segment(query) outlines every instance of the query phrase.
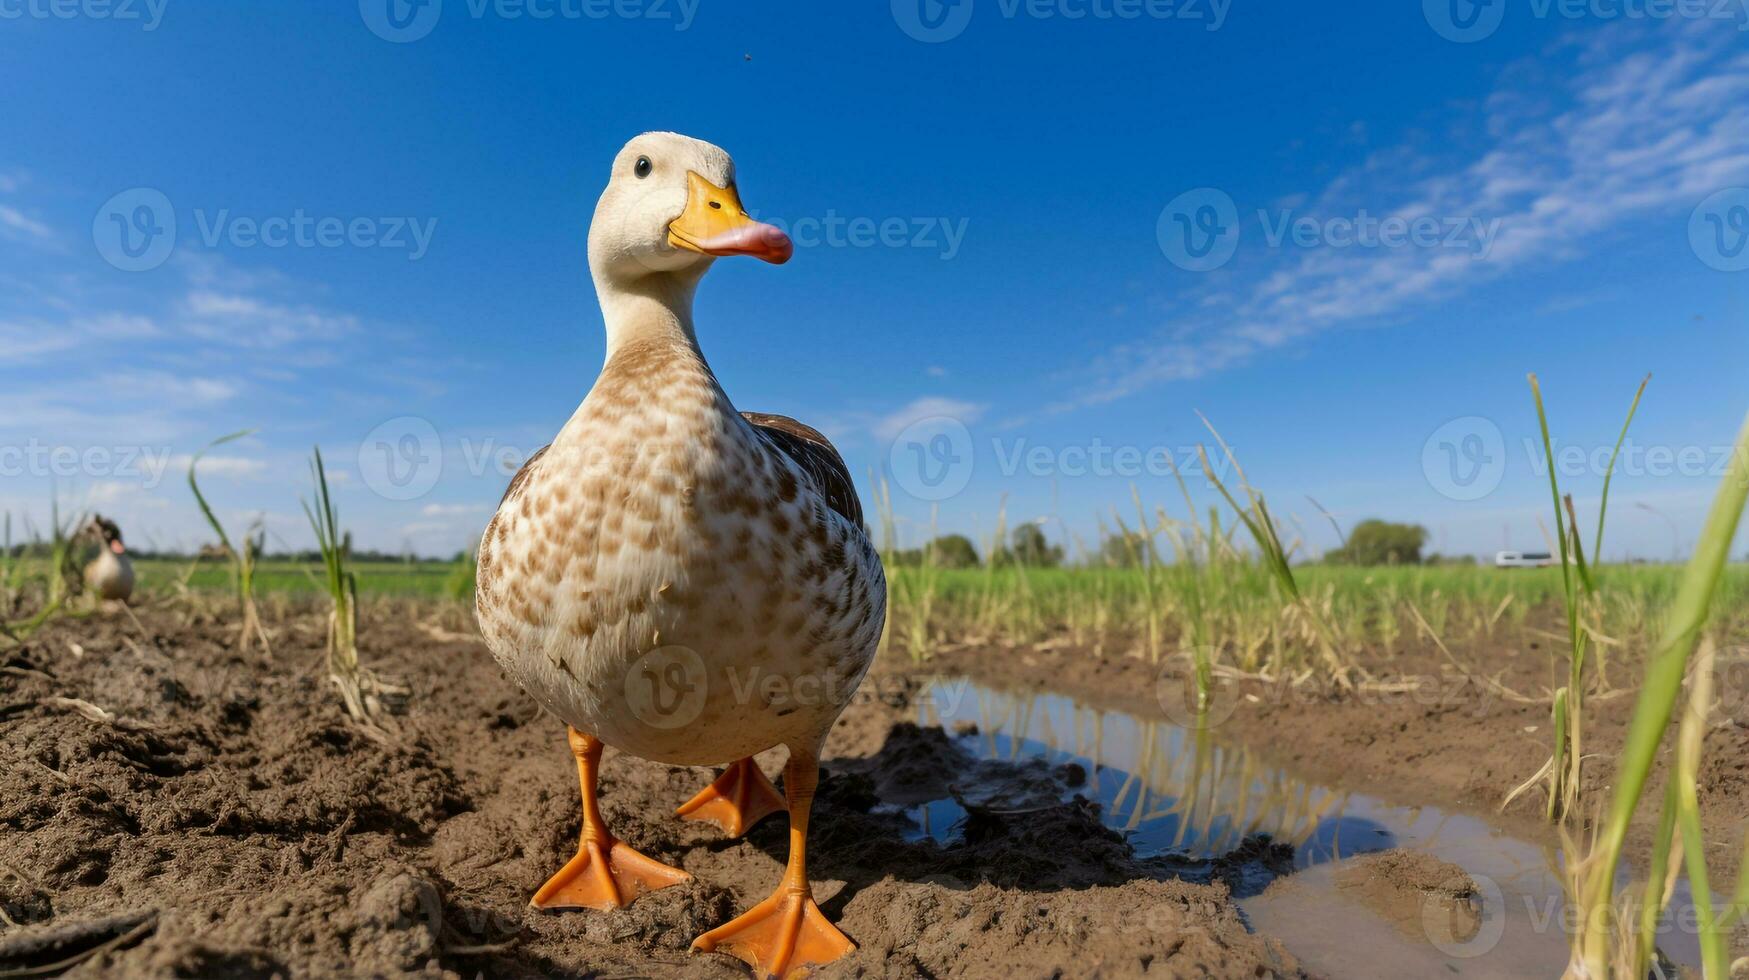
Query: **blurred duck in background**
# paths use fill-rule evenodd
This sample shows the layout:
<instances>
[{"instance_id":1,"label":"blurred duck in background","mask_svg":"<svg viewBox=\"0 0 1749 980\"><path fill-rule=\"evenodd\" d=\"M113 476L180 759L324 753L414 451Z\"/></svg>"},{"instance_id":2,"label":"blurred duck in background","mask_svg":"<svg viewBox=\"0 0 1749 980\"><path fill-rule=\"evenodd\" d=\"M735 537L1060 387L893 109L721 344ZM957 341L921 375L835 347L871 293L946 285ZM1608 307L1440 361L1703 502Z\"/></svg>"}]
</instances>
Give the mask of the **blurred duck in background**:
<instances>
[{"instance_id":1,"label":"blurred duck in background","mask_svg":"<svg viewBox=\"0 0 1749 980\"><path fill-rule=\"evenodd\" d=\"M113 521L95 514L85 529L85 533L101 544L101 549L97 557L85 566L83 574L86 585L96 597L102 600L126 602L131 598L135 583L135 573L127 554L119 526Z\"/></svg>"}]
</instances>

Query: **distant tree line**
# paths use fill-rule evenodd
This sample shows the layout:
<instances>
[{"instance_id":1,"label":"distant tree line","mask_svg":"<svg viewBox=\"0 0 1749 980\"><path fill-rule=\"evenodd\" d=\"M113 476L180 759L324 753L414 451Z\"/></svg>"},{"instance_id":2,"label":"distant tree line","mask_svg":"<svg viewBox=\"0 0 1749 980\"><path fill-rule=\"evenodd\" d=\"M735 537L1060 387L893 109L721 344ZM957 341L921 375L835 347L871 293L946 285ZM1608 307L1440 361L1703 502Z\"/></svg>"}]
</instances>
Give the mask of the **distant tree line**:
<instances>
[{"instance_id":1,"label":"distant tree line","mask_svg":"<svg viewBox=\"0 0 1749 980\"><path fill-rule=\"evenodd\" d=\"M1328 564L1360 566L1474 564L1477 560L1470 556L1447 556L1423 551L1431 535L1423 526L1369 519L1356 525L1341 546L1325 553L1321 561ZM981 567L985 562L973 540L961 534L941 535L924 547L902 550L889 557L898 566L921 566L926 560L937 568L956 569ZM1058 567L1065 563L1064 548L1050 544L1039 525L1029 523L1015 528L1008 542L999 547L992 559L997 566ZM1114 533L1106 535L1085 563L1096 567L1136 568L1150 561L1170 560L1137 536Z\"/></svg>"},{"instance_id":2,"label":"distant tree line","mask_svg":"<svg viewBox=\"0 0 1749 980\"><path fill-rule=\"evenodd\" d=\"M1028 523L1015 527L1008 542L998 546L990 560L998 567L1017 566L1041 568L1057 567L1063 564L1065 556L1063 547L1051 544L1037 524ZM890 558L894 564L902 566L921 566L928 562L935 567L954 569L981 567L984 563L976 546L968 537L957 533L937 537L925 547L898 551Z\"/></svg>"},{"instance_id":3,"label":"distant tree line","mask_svg":"<svg viewBox=\"0 0 1749 980\"><path fill-rule=\"evenodd\" d=\"M1369 518L1357 524L1349 534L1343 546L1325 553L1325 562L1332 564L1371 566L1384 565L1410 565L1422 563L1422 549L1430 536L1428 530L1418 525L1402 524Z\"/></svg>"}]
</instances>

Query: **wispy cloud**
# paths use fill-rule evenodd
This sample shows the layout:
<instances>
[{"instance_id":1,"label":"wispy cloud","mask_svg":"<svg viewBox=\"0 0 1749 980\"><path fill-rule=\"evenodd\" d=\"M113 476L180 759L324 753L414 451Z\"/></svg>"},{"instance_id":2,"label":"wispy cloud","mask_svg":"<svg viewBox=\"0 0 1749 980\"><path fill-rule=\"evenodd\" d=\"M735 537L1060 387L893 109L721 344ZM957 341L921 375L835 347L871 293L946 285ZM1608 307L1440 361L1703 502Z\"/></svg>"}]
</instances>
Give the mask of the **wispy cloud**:
<instances>
[{"instance_id":1,"label":"wispy cloud","mask_svg":"<svg viewBox=\"0 0 1749 980\"><path fill-rule=\"evenodd\" d=\"M432 503L424 506L421 510L421 515L430 518L451 518L481 515L491 512L492 508L484 504L446 504Z\"/></svg>"},{"instance_id":2,"label":"wispy cloud","mask_svg":"<svg viewBox=\"0 0 1749 980\"><path fill-rule=\"evenodd\" d=\"M228 479L255 478L267 472L269 466L260 459L237 456L207 455L200 458L198 474L203 483L209 478ZM186 472L193 460L192 454L183 454L170 457L167 468L171 472Z\"/></svg>"},{"instance_id":3,"label":"wispy cloud","mask_svg":"<svg viewBox=\"0 0 1749 980\"><path fill-rule=\"evenodd\" d=\"M355 316L303 306L292 306L269 301L257 296L194 289L183 300L184 329L195 338L244 347L274 348L301 343L316 343L332 341L356 330L360 323Z\"/></svg>"},{"instance_id":4,"label":"wispy cloud","mask_svg":"<svg viewBox=\"0 0 1749 980\"><path fill-rule=\"evenodd\" d=\"M896 410L873 421L870 431L883 443L890 443L907 427L921 420L936 417L954 418L963 424L969 425L981 418L989 406L984 404L937 396L924 396L916 399Z\"/></svg>"},{"instance_id":5,"label":"wispy cloud","mask_svg":"<svg viewBox=\"0 0 1749 980\"><path fill-rule=\"evenodd\" d=\"M53 238L53 233L49 227L27 216L17 209L0 203L0 226L36 239L49 240Z\"/></svg>"},{"instance_id":6,"label":"wispy cloud","mask_svg":"<svg viewBox=\"0 0 1749 980\"><path fill-rule=\"evenodd\" d=\"M1111 401L1162 383L1200 377L1325 330L1392 322L1478 282L1585 256L1605 237L1652 213L1691 209L1711 192L1749 179L1749 57L1738 33L1699 21L1655 31L1624 23L1561 44L1543 60L1511 66L1479 110L1483 142L1464 156L1442 156L1405 145L1382 151L1308 196L1297 212L1316 217L1353 216L1363 209L1382 218L1431 216L1499 222L1499 235L1484 255L1439 248L1280 248L1212 274L1172 305L1164 326L1148 338L1110 350L1084 373L1091 380L1052 411ZM1241 235L1260 236L1255 222L1248 222Z\"/></svg>"}]
</instances>

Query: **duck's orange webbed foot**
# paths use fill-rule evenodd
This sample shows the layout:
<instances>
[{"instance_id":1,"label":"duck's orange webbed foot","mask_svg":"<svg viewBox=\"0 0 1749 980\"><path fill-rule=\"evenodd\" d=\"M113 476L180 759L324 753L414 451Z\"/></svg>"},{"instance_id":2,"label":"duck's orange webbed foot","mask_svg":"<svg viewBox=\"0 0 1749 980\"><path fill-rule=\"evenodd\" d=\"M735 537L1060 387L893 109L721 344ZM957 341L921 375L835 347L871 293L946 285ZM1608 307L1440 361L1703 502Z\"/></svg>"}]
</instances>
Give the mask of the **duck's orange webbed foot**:
<instances>
[{"instance_id":1,"label":"duck's orange webbed foot","mask_svg":"<svg viewBox=\"0 0 1749 980\"><path fill-rule=\"evenodd\" d=\"M754 977L803 977L810 966L821 966L853 952L858 947L829 922L809 892L780 887L777 892L742 915L693 940L693 950L725 952L754 968Z\"/></svg>"},{"instance_id":2,"label":"duck's orange webbed foot","mask_svg":"<svg viewBox=\"0 0 1749 980\"><path fill-rule=\"evenodd\" d=\"M751 758L744 758L732 764L714 782L676 810L676 814L683 819L715 823L730 838L740 837L761 820L786 808L786 801Z\"/></svg>"},{"instance_id":3,"label":"duck's orange webbed foot","mask_svg":"<svg viewBox=\"0 0 1749 980\"><path fill-rule=\"evenodd\" d=\"M823 915L808 890L780 887L777 893L737 918L698 937L692 945L693 949L706 952L718 951L730 954L748 963L757 977L778 978L805 975L808 968L829 963L855 950L855 945Z\"/></svg>"},{"instance_id":4,"label":"duck's orange webbed foot","mask_svg":"<svg viewBox=\"0 0 1749 980\"><path fill-rule=\"evenodd\" d=\"M577 854L538 890L529 904L537 908L587 908L605 910L623 907L645 892L685 882L691 878L688 873L653 860L613 837L607 830L598 808L596 785L602 745L597 739L572 729L568 732L570 744L578 763L583 811L581 838Z\"/></svg>"},{"instance_id":5,"label":"duck's orange webbed foot","mask_svg":"<svg viewBox=\"0 0 1749 980\"><path fill-rule=\"evenodd\" d=\"M581 908L607 910L624 907L643 893L687 881L691 875L645 856L622 842L609 839L584 841L577 854L536 892L530 904L540 909Z\"/></svg>"},{"instance_id":6,"label":"duck's orange webbed foot","mask_svg":"<svg viewBox=\"0 0 1749 980\"><path fill-rule=\"evenodd\" d=\"M784 877L774 894L741 916L696 938L691 946L695 951L728 953L750 964L756 977L785 979L806 976L810 968L830 963L856 950L856 946L824 916L813 899L806 868L806 843L810 809L818 778L817 747L798 752L793 746L785 774L790 820L790 854Z\"/></svg>"}]
</instances>

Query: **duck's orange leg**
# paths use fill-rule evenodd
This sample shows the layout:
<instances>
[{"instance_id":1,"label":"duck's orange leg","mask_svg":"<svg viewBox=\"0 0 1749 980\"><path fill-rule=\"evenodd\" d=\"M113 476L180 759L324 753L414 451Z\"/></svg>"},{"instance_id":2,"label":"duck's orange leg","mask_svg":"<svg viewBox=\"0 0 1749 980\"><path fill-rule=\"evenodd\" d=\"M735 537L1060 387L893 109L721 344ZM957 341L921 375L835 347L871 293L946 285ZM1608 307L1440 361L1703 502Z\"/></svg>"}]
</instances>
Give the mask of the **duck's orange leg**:
<instances>
[{"instance_id":1,"label":"duck's orange leg","mask_svg":"<svg viewBox=\"0 0 1749 980\"><path fill-rule=\"evenodd\" d=\"M733 762L714 782L676 810L676 814L683 819L716 823L729 838L739 837L764 818L785 808L785 799L750 757Z\"/></svg>"},{"instance_id":2,"label":"duck's orange leg","mask_svg":"<svg viewBox=\"0 0 1749 980\"><path fill-rule=\"evenodd\" d=\"M785 875L773 895L736 919L696 938L691 948L707 952L721 950L750 964L756 977L779 978L804 975L810 967L826 964L852 952L857 947L825 918L812 897L806 869L806 844L811 803L818 780L817 748L800 753L793 748L785 770L785 785L791 822L789 857Z\"/></svg>"},{"instance_id":3,"label":"duck's orange leg","mask_svg":"<svg viewBox=\"0 0 1749 980\"><path fill-rule=\"evenodd\" d=\"M582 796L582 830L578 853L537 891L530 904L538 909L573 908L612 909L626 906L642 893L685 882L692 876L645 856L613 837L607 830L597 803L597 778L603 743L573 728L567 730L570 747L577 760Z\"/></svg>"}]
</instances>

